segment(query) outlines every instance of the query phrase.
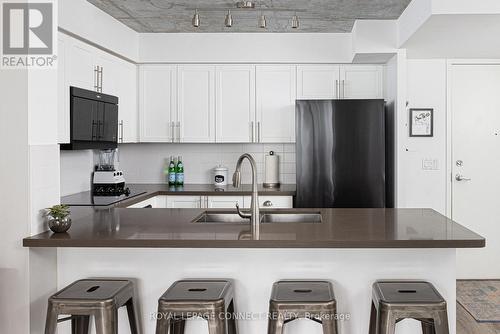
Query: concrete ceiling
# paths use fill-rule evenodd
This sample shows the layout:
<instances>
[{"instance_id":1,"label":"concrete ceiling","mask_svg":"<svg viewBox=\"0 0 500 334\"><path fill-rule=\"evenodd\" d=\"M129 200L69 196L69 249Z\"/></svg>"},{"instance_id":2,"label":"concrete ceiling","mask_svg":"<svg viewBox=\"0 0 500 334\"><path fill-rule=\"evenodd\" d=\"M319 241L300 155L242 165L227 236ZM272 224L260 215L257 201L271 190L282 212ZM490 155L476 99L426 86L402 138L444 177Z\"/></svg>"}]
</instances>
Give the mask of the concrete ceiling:
<instances>
[{"instance_id":1,"label":"concrete ceiling","mask_svg":"<svg viewBox=\"0 0 500 334\"><path fill-rule=\"evenodd\" d=\"M137 32L144 33L209 32L298 32L321 33L338 33L351 32L355 19L397 19L412 0L263 0L261 4L262 8L288 9L292 11L264 11L267 18L267 29L262 29L258 27L259 10L232 10L233 25L230 29L224 26L225 9L236 7L236 1L224 0L88 0L88 1ZM294 9L302 9L306 11L297 13L300 19L300 29L291 29L291 19ZM199 8L201 23L200 28L194 28L191 24L193 13L193 8Z\"/></svg>"}]
</instances>

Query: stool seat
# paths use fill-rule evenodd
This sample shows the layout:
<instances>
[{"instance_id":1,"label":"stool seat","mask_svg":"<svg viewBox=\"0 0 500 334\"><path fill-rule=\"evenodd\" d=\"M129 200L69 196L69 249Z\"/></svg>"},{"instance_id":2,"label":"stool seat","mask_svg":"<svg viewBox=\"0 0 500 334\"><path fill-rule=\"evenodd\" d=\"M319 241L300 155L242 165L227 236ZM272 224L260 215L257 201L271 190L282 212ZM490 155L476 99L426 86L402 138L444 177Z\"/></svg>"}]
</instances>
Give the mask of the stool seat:
<instances>
[{"instance_id":1,"label":"stool seat","mask_svg":"<svg viewBox=\"0 0 500 334\"><path fill-rule=\"evenodd\" d=\"M184 333L185 320L196 315L205 318L208 322L209 334L237 334L237 330L234 307L234 292L232 280L224 279L187 279L174 282L164 294L158 299L158 316L157 321L156 334L165 334L169 333L178 334Z\"/></svg>"},{"instance_id":2,"label":"stool seat","mask_svg":"<svg viewBox=\"0 0 500 334\"><path fill-rule=\"evenodd\" d=\"M421 322L422 330L423 334L449 334L446 302L440 294L431 283L423 281L378 281L373 284L372 295L372 304L369 334L394 334L396 323L404 319L412 318Z\"/></svg>"},{"instance_id":3,"label":"stool seat","mask_svg":"<svg viewBox=\"0 0 500 334\"><path fill-rule=\"evenodd\" d=\"M397 282L385 281L374 283L374 288L376 291L375 295L380 302L391 303L418 303L416 304L425 303L441 303L445 302L444 298L439 293L432 285L426 282L416 281L401 281Z\"/></svg>"},{"instance_id":4,"label":"stool seat","mask_svg":"<svg viewBox=\"0 0 500 334\"><path fill-rule=\"evenodd\" d=\"M96 334L114 334L118 333L118 308L126 305L130 326L131 334L140 334L137 310L137 301L133 281L124 279L83 279L74 282L68 286L51 296L48 301L46 325L45 330L45 334L56 334L57 323L66 320L71 320L72 326L72 333L81 334L88 334L89 330L89 324L91 315L95 318ZM58 315L70 315L70 318L58 319Z\"/></svg>"},{"instance_id":5,"label":"stool seat","mask_svg":"<svg viewBox=\"0 0 500 334\"><path fill-rule=\"evenodd\" d=\"M285 280L274 283L270 299L275 302L284 303L289 302L293 303L300 302L324 302L335 301L335 297L333 291L333 287L331 283L326 281L290 281Z\"/></svg>"},{"instance_id":6,"label":"stool seat","mask_svg":"<svg viewBox=\"0 0 500 334\"><path fill-rule=\"evenodd\" d=\"M227 280L183 280L173 283L172 285L160 298L161 300L174 301L214 301L224 299L227 295L232 286L231 282Z\"/></svg>"},{"instance_id":7,"label":"stool seat","mask_svg":"<svg viewBox=\"0 0 500 334\"><path fill-rule=\"evenodd\" d=\"M336 302L332 283L328 281L316 280L283 280L274 283L272 289L269 305L269 313L268 334L281 334L283 331L284 324L298 318L307 318L313 320L322 324L324 334L337 334L336 307Z\"/></svg>"}]
</instances>

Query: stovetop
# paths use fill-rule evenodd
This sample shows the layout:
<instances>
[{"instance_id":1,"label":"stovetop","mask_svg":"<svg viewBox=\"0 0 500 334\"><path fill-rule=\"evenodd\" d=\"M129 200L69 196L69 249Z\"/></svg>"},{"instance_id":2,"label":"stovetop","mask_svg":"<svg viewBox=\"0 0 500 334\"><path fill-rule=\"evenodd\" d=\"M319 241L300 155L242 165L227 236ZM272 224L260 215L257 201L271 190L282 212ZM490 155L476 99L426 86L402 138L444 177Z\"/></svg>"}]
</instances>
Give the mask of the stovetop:
<instances>
[{"instance_id":1,"label":"stovetop","mask_svg":"<svg viewBox=\"0 0 500 334\"><path fill-rule=\"evenodd\" d=\"M134 197L145 193L145 191L141 191L135 190L131 187L129 195L109 196L94 196L91 191L87 191L62 197L60 203L72 206L106 206L114 204L124 200L129 199Z\"/></svg>"}]
</instances>

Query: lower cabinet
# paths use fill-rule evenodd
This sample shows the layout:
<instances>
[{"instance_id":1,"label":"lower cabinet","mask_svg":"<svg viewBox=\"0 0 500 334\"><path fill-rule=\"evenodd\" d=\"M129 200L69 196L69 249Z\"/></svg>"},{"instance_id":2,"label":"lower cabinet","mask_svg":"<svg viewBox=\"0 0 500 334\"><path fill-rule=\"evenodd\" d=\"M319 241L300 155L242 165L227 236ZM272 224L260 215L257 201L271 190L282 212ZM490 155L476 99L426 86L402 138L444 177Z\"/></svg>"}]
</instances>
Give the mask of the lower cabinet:
<instances>
[{"instance_id":1,"label":"lower cabinet","mask_svg":"<svg viewBox=\"0 0 500 334\"><path fill-rule=\"evenodd\" d=\"M237 203L240 207L244 207L244 197L242 196L208 196L207 199L207 208L235 208Z\"/></svg>"},{"instance_id":2,"label":"lower cabinet","mask_svg":"<svg viewBox=\"0 0 500 334\"><path fill-rule=\"evenodd\" d=\"M203 196L186 196L183 195L179 196L166 196L166 208L200 208L204 207L203 202Z\"/></svg>"},{"instance_id":3,"label":"lower cabinet","mask_svg":"<svg viewBox=\"0 0 500 334\"><path fill-rule=\"evenodd\" d=\"M216 209L234 209L237 203L242 208L250 208L251 202L251 196L228 196L224 195L220 196L201 196L179 195L171 196L163 195L159 195L129 206L127 208L143 208L147 207L156 208L193 208L197 209L201 208ZM293 196L259 196L259 207L268 209L273 208L293 208Z\"/></svg>"},{"instance_id":4,"label":"lower cabinet","mask_svg":"<svg viewBox=\"0 0 500 334\"><path fill-rule=\"evenodd\" d=\"M275 209L282 208L293 208L293 196L259 196L259 207L264 209L268 209L275 208ZM250 208L251 204L251 196L244 196L244 208Z\"/></svg>"}]
</instances>

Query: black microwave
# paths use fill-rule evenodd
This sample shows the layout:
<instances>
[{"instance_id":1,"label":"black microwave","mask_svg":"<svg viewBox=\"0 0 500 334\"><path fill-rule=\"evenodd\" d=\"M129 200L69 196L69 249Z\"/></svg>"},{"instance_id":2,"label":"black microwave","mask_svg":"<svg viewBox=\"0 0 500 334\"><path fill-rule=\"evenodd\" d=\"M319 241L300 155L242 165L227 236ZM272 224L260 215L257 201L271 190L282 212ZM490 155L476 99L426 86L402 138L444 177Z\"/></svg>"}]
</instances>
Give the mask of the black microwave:
<instances>
[{"instance_id":1,"label":"black microwave","mask_svg":"<svg viewBox=\"0 0 500 334\"><path fill-rule=\"evenodd\" d=\"M70 143L61 145L61 149L68 150L93 149L112 149L117 147L118 129L118 97L75 87L70 87Z\"/></svg>"}]
</instances>

